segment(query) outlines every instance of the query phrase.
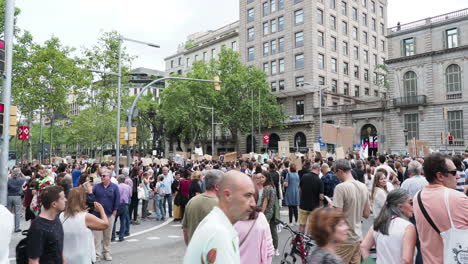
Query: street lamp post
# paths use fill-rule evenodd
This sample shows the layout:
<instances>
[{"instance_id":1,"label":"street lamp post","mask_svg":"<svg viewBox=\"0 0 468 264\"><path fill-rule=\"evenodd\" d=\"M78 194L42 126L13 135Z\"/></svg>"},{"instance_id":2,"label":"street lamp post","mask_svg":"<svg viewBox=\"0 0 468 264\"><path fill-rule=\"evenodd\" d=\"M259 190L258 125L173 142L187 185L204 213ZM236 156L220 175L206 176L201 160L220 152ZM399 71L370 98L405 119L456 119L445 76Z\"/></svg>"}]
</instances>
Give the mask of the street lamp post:
<instances>
[{"instance_id":1,"label":"street lamp post","mask_svg":"<svg viewBox=\"0 0 468 264\"><path fill-rule=\"evenodd\" d=\"M214 80L198 79L191 78L177 77L166 77L158 79L152 81L143 87L142 90L138 93L133 102L127 113L127 132L130 133L131 129L131 123L134 110L139 99L146 91L150 86L158 82L171 79L174 80L178 80L197 81L202 82L221 83L221 81ZM131 160L128 156L127 161L127 166L130 167ZM214 117L214 114L212 114L212 117ZM213 124L214 126L214 122L212 122Z\"/></svg>"},{"instance_id":2,"label":"street lamp post","mask_svg":"<svg viewBox=\"0 0 468 264\"><path fill-rule=\"evenodd\" d=\"M198 108L207 109L211 109L212 115L212 122L211 120L212 128L211 138L212 144L212 151L211 153L213 158L215 152L214 137L214 124L215 126L214 119L214 107L198 106L197 106Z\"/></svg>"}]
</instances>

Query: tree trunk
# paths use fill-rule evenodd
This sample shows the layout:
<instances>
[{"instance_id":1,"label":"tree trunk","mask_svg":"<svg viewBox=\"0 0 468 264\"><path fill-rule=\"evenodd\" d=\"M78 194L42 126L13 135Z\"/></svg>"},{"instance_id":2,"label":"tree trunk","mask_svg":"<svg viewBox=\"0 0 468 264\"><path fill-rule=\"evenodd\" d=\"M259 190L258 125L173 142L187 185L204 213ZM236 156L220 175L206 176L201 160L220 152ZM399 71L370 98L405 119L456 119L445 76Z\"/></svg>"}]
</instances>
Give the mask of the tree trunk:
<instances>
[{"instance_id":1,"label":"tree trunk","mask_svg":"<svg viewBox=\"0 0 468 264\"><path fill-rule=\"evenodd\" d=\"M31 163L32 161L32 147L31 136L30 134L27 144L28 144L27 157L28 163ZM31 134L32 123L32 119L31 114L29 114L28 119L28 124Z\"/></svg>"}]
</instances>

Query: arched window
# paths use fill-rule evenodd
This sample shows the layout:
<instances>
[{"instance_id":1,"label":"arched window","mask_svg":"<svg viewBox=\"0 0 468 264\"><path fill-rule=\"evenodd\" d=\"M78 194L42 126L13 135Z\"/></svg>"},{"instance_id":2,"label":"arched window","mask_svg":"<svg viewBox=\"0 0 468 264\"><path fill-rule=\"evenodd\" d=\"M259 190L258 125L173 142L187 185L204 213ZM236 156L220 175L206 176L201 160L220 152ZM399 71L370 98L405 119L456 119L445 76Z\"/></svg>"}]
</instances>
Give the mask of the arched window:
<instances>
[{"instance_id":1,"label":"arched window","mask_svg":"<svg viewBox=\"0 0 468 264\"><path fill-rule=\"evenodd\" d=\"M306 137L304 133L301 132L297 132L294 138L294 144L296 148L303 148L307 147Z\"/></svg>"},{"instance_id":2,"label":"arched window","mask_svg":"<svg viewBox=\"0 0 468 264\"><path fill-rule=\"evenodd\" d=\"M403 82L404 80L404 96L406 97L410 97L417 96L417 77L416 73L412 71L409 71L404 74Z\"/></svg>"},{"instance_id":3,"label":"arched window","mask_svg":"<svg viewBox=\"0 0 468 264\"><path fill-rule=\"evenodd\" d=\"M460 93L461 91L461 70L459 66L455 64L452 64L446 68L446 77L447 93L449 94Z\"/></svg>"}]
</instances>

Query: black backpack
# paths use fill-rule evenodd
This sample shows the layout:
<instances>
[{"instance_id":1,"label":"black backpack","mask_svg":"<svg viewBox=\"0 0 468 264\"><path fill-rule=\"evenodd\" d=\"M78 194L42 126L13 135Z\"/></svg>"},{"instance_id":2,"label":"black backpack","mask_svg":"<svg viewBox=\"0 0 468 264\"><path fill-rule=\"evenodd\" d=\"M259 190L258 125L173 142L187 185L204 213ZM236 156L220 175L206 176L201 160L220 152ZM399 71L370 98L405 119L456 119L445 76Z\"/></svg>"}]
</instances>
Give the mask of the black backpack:
<instances>
[{"instance_id":1,"label":"black backpack","mask_svg":"<svg viewBox=\"0 0 468 264\"><path fill-rule=\"evenodd\" d=\"M28 242L28 230L21 231L23 232L21 233L26 237L20 240L16 247L16 263L19 264L28 264L29 261L28 254L27 246Z\"/></svg>"}]
</instances>

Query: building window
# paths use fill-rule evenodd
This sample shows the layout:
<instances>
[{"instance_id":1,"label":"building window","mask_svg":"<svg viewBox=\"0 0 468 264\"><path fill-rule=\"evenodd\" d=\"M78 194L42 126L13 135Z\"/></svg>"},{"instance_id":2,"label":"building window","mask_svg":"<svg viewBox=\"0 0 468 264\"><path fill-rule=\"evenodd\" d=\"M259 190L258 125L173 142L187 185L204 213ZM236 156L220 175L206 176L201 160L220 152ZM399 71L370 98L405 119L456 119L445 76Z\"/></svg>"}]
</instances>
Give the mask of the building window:
<instances>
[{"instance_id":1,"label":"building window","mask_svg":"<svg viewBox=\"0 0 468 264\"><path fill-rule=\"evenodd\" d=\"M370 89L369 88L365 88L365 96L370 96Z\"/></svg>"},{"instance_id":2,"label":"building window","mask_svg":"<svg viewBox=\"0 0 468 264\"><path fill-rule=\"evenodd\" d=\"M364 69L364 79L367 83L369 80L369 70L368 69Z\"/></svg>"},{"instance_id":3,"label":"building window","mask_svg":"<svg viewBox=\"0 0 468 264\"><path fill-rule=\"evenodd\" d=\"M194 60L195 62L198 61L198 54L194 56Z\"/></svg>"},{"instance_id":4,"label":"building window","mask_svg":"<svg viewBox=\"0 0 468 264\"><path fill-rule=\"evenodd\" d=\"M255 57L254 52L254 47L249 47L248 50L248 60L250 61L254 60Z\"/></svg>"},{"instance_id":5,"label":"building window","mask_svg":"<svg viewBox=\"0 0 468 264\"><path fill-rule=\"evenodd\" d=\"M344 1L342 1L341 4L341 14L345 16L347 16L347 3Z\"/></svg>"},{"instance_id":6,"label":"building window","mask_svg":"<svg viewBox=\"0 0 468 264\"><path fill-rule=\"evenodd\" d=\"M297 10L296 10L294 14L295 14L295 22L296 26L298 24L302 24L303 22L303 10L301 9Z\"/></svg>"},{"instance_id":7,"label":"building window","mask_svg":"<svg viewBox=\"0 0 468 264\"><path fill-rule=\"evenodd\" d=\"M279 38L278 41L278 46L279 52L284 52L284 38L282 37L283 38Z\"/></svg>"},{"instance_id":8,"label":"building window","mask_svg":"<svg viewBox=\"0 0 468 264\"><path fill-rule=\"evenodd\" d=\"M348 26L347 22L343 21L342 22L342 33L345 35L349 34L348 33Z\"/></svg>"},{"instance_id":9,"label":"building window","mask_svg":"<svg viewBox=\"0 0 468 264\"><path fill-rule=\"evenodd\" d=\"M336 17L332 15L330 15L330 27L332 30L336 30Z\"/></svg>"},{"instance_id":10,"label":"building window","mask_svg":"<svg viewBox=\"0 0 468 264\"><path fill-rule=\"evenodd\" d=\"M363 7L367 7L367 0L362 0L362 5Z\"/></svg>"},{"instance_id":11,"label":"building window","mask_svg":"<svg viewBox=\"0 0 468 264\"><path fill-rule=\"evenodd\" d=\"M231 47L233 51L237 51L237 43L238 42L234 41L231 43Z\"/></svg>"},{"instance_id":12,"label":"building window","mask_svg":"<svg viewBox=\"0 0 468 264\"><path fill-rule=\"evenodd\" d=\"M376 8L375 1L371 1L371 10L374 14L376 10Z\"/></svg>"},{"instance_id":13,"label":"building window","mask_svg":"<svg viewBox=\"0 0 468 264\"><path fill-rule=\"evenodd\" d=\"M271 33L276 33L277 31L277 23L276 19L274 19L270 21L271 27Z\"/></svg>"},{"instance_id":14,"label":"building window","mask_svg":"<svg viewBox=\"0 0 468 264\"><path fill-rule=\"evenodd\" d=\"M211 50L211 58L214 59L216 55L216 49L214 48L212 49Z\"/></svg>"},{"instance_id":15,"label":"building window","mask_svg":"<svg viewBox=\"0 0 468 264\"><path fill-rule=\"evenodd\" d=\"M384 35L385 35L385 27L383 23L380 23L381 34Z\"/></svg>"},{"instance_id":16,"label":"building window","mask_svg":"<svg viewBox=\"0 0 468 264\"><path fill-rule=\"evenodd\" d=\"M373 59L374 65L377 65L378 64L377 59L377 55L375 54L373 54Z\"/></svg>"},{"instance_id":17,"label":"building window","mask_svg":"<svg viewBox=\"0 0 468 264\"><path fill-rule=\"evenodd\" d=\"M367 15L368 14L364 13L362 15L362 24L365 26L367 26Z\"/></svg>"},{"instance_id":18,"label":"building window","mask_svg":"<svg viewBox=\"0 0 468 264\"><path fill-rule=\"evenodd\" d=\"M275 81L271 82L271 90L272 92L276 92L277 87L277 83L278 82Z\"/></svg>"},{"instance_id":19,"label":"building window","mask_svg":"<svg viewBox=\"0 0 468 264\"><path fill-rule=\"evenodd\" d=\"M303 76L299 76L295 78L295 85L296 87L300 87L304 85L304 78Z\"/></svg>"},{"instance_id":20,"label":"building window","mask_svg":"<svg viewBox=\"0 0 468 264\"><path fill-rule=\"evenodd\" d=\"M345 40L343 43L343 55L348 56L349 53L348 48L348 44Z\"/></svg>"},{"instance_id":21,"label":"building window","mask_svg":"<svg viewBox=\"0 0 468 264\"><path fill-rule=\"evenodd\" d=\"M272 13L276 11L277 6L276 5L276 0L271 0L270 3L271 11Z\"/></svg>"},{"instance_id":22,"label":"building window","mask_svg":"<svg viewBox=\"0 0 468 264\"><path fill-rule=\"evenodd\" d=\"M409 39L404 39L403 42L404 56L410 56L415 54L415 43L414 38L407 38Z\"/></svg>"},{"instance_id":23,"label":"building window","mask_svg":"<svg viewBox=\"0 0 468 264\"><path fill-rule=\"evenodd\" d=\"M353 6L352 11L352 18L354 21L358 21L358 13L357 8L354 8Z\"/></svg>"},{"instance_id":24,"label":"building window","mask_svg":"<svg viewBox=\"0 0 468 264\"><path fill-rule=\"evenodd\" d=\"M331 47L332 51L336 51L337 49L337 41L336 37L333 37L332 35L331 40Z\"/></svg>"},{"instance_id":25,"label":"building window","mask_svg":"<svg viewBox=\"0 0 468 264\"><path fill-rule=\"evenodd\" d=\"M304 100L296 100L296 115L304 115Z\"/></svg>"},{"instance_id":26,"label":"building window","mask_svg":"<svg viewBox=\"0 0 468 264\"><path fill-rule=\"evenodd\" d=\"M280 31L284 30L284 16L280 16L278 19L278 31Z\"/></svg>"},{"instance_id":27,"label":"building window","mask_svg":"<svg viewBox=\"0 0 468 264\"><path fill-rule=\"evenodd\" d=\"M405 140L406 143L414 138L419 139L419 118L418 114L405 114L404 117L404 122L405 128L408 132L407 133L407 137Z\"/></svg>"},{"instance_id":28,"label":"building window","mask_svg":"<svg viewBox=\"0 0 468 264\"><path fill-rule=\"evenodd\" d=\"M285 81L283 80L279 80L279 90L284 90L285 88Z\"/></svg>"},{"instance_id":29,"label":"building window","mask_svg":"<svg viewBox=\"0 0 468 264\"><path fill-rule=\"evenodd\" d=\"M377 49L377 40L376 36L372 36L372 41L371 45L372 43L372 48Z\"/></svg>"},{"instance_id":30,"label":"building window","mask_svg":"<svg viewBox=\"0 0 468 264\"><path fill-rule=\"evenodd\" d=\"M359 48L356 46L354 46L353 49L354 59L358 60L359 58Z\"/></svg>"},{"instance_id":31,"label":"building window","mask_svg":"<svg viewBox=\"0 0 468 264\"><path fill-rule=\"evenodd\" d=\"M332 83L331 81L332 85L331 84L332 91L333 93L337 93L337 81L336 79L332 79Z\"/></svg>"},{"instance_id":32,"label":"building window","mask_svg":"<svg viewBox=\"0 0 468 264\"><path fill-rule=\"evenodd\" d=\"M369 58L368 51L366 50L362 51L364 52L364 63L368 64L369 62Z\"/></svg>"},{"instance_id":33,"label":"building window","mask_svg":"<svg viewBox=\"0 0 468 264\"><path fill-rule=\"evenodd\" d=\"M383 40L381 40L381 44L380 47L381 51L385 51L385 41Z\"/></svg>"},{"instance_id":34,"label":"building window","mask_svg":"<svg viewBox=\"0 0 468 264\"><path fill-rule=\"evenodd\" d=\"M277 51L277 42L276 40L272 40L271 43L271 54L275 54Z\"/></svg>"},{"instance_id":35,"label":"building window","mask_svg":"<svg viewBox=\"0 0 468 264\"><path fill-rule=\"evenodd\" d=\"M344 90L343 91L344 95L350 96L349 95L349 83L344 83Z\"/></svg>"},{"instance_id":36,"label":"building window","mask_svg":"<svg viewBox=\"0 0 468 264\"><path fill-rule=\"evenodd\" d=\"M255 21L254 20L254 8L251 8L247 10L247 22Z\"/></svg>"},{"instance_id":37,"label":"building window","mask_svg":"<svg viewBox=\"0 0 468 264\"><path fill-rule=\"evenodd\" d=\"M190 63L190 58L187 57L186 60L186 67L190 67L191 66Z\"/></svg>"},{"instance_id":38,"label":"building window","mask_svg":"<svg viewBox=\"0 0 468 264\"><path fill-rule=\"evenodd\" d=\"M320 31L318 31L318 36L317 38L318 42L318 46L323 47L324 45L324 33Z\"/></svg>"},{"instance_id":39,"label":"building window","mask_svg":"<svg viewBox=\"0 0 468 264\"><path fill-rule=\"evenodd\" d=\"M343 62L343 73L346 75L350 74L349 73L349 64L347 62Z\"/></svg>"},{"instance_id":40,"label":"building window","mask_svg":"<svg viewBox=\"0 0 468 264\"><path fill-rule=\"evenodd\" d=\"M331 9L335 9L336 5L336 4L335 0L329 0L329 5Z\"/></svg>"},{"instance_id":41,"label":"building window","mask_svg":"<svg viewBox=\"0 0 468 264\"><path fill-rule=\"evenodd\" d=\"M404 84L404 95L405 97L409 97L416 96L417 94L417 77L416 73L412 71L409 71L405 73L403 78Z\"/></svg>"},{"instance_id":42,"label":"building window","mask_svg":"<svg viewBox=\"0 0 468 264\"><path fill-rule=\"evenodd\" d=\"M275 61L271 61L271 74L276 74L277 72L277 62Z\"/></svg>"},{"instance_id":43,"label":"building window","mask_svg":"<svg viewBox=\"0 0 468 264\"><path fill-rule=\"evenodd\" d=\"M319 69L323 69L325 68L324 55L322 54L318 54L318 67Z\"/></svg>"},{"instance_id":44,"label":"building window","mask_svg":"<svg viewBox=\"0 0 468 264\"><path fill-rule=\"evenodd\" d=\"M381 17L384 17L384 8L385 7L381 6L379 8L379 13Z\"/></svg>"},{"instance_id":45,"label":"building window","mask_svg":"<svg viewBox=\"0 0 468 264\"><path fill-rule=\"evenodd\" d=\"M279 73L284 73L285 69L285 60L282 58L283 59L279 59Z\"/></svg>"},{"instance_id":46,"label":"building window","mask_svg":"<svg viewBox=\"0 0 468 264\"><path fill-rule=\"evenodd\" d=\"M357 79L359 79L359 74L360 76L359 71L359 66L355 65L354 68L354 77Z\"/></svg>"},{"instance_id":47,"label":"building window","mask_svg":"<svg viewBox=\"0 0 468 264\"><path fill-rule=\"evenodd\" d=\"M354 96L357 97L361 96L360 95L360 87L356 85L355 88L355 92Z\"/></svg>"},{"instance_id":48,"label":"building window","mask_svg":"<svg viewBox=\"0 0 468 264\"><path fill-rule=\"evenodd\" d=\"M324 86L325 84L325 77L323 76L318 76L319 81L318 82L320 86Z\"/></svg>"},{"instance_id":49,"label":"building window","mask_svg":"<svg viewBox=\"0 0 468 264\"><path fill-rule=\"evenodd\" d=\"M331 58L331 71L335 73L337 72L337 59L335 58Z\"/></svg>"},{"instance_id":50,"label":"building window","mask_svg":"<svg viewBox=\"0 0 468 264\"><path fill-rule=\"evenodd\" d=\"M317 23L322 25L323 23L323 10L319 9L317 9Z\"/></svg>"},{"instance_id":51,"label":"building window","mask_svg":"<svg viewBox=\"0 0 468 264\"><path fill-rule=\"evenodd\" d=\"M447 48L453 48L458 47L458 30L457 28L453 28L453 29L446 30L446 40Z\"/></svg>"},{"instance_id":52,"label":"building window","mask_svg":"<svg viewBox=\"0 0 468 264\"><path fill-rule=\"evenodd\" d=\"M304 67L304 54L298 54L296 55L295 56L295 68L298 69L303 69Z\"/></svg>"},{"instance_id":53,"label":"building window","mask_svg":"<svg viewBox=\"0 0 468 264\"><path fill-rule=\"evenodd\" d=\"M446 74L447 92L449 94L457 94L462 92L461 81L461 70L459 66L455 64L451 64L453 65L448 66L446 70Z\"/></svg>"},{"instance_id":54,"label":"building window","mask_svg":"<svg viewBox=\"0 0 468 264\"><path fill-rule=\"evenodd\" d=\"M375 97L379 97L379 91L378 90L374 90L374 95Z\"/></svg>"},{"instance_id":55,"label":"building window","mask_svg":"<svg viewBox=\"0 0 468 264\"><path fill-rule=\"evenodd\" d=\"M263 70L268 76L269 72L269 63L267 62L268 63L263 63Z\"/></svg>"},{"instance_id":56,"label":"building window","mask_svg":"<svg viewBox=\"0 0 468 264\"><path fill-rule=\"evenodd\" d=\"M375 18L372 18L372 29L375 31L377 31L376 26L376 22Z\"/></svg>"},{"instance_id":57,"label":"building window","mask_svg":"<svg viewBox=\"0 0 468 264\"><path fill-rule=\"evenodd\" d=\"M366 31L363 31L362 38L364 42L364 44L368 45L368 35Z\"/></svg>"},{"instance_id":58,"label":"building window","mask_svg":"<svg viewBox=\"0 0 468 264\"><path fill-rule=\"evenodd\" d=\"M269 26L268 22L264 22L266 23L263 23L263 34L264 36L269 34Z\"/></svg>"},{"instance_id":59,"label":"building window","mask_svg":"<svg viewBox=\"0 0 468 264\"><path fill-rule=\"evenodd\" d=\"M280 9L280 10L284 8L284 0L278 0L278 9Z\"/></svg>"},{"instance_id":60,"label":"building window","mask_svg":"<svg viewBox=\"0 0 468 264\"><path fill-rule=\"evenodd\" d=\"M357 27L353 27L352 35L354 40L358 40L358 28Z\"/></svg>"},{"instance_id":61,"label":"building window","mask_svg":"<svg viewBox=\"0 0 468 264\"><path fill-rule=\"evenodd\" d=\"M269 13L269 5L268 1L266 2L265 2L262 4L263 8L263 16L267 16Z\"/></svg>"},{"instance_id":62,"label":"building window","mask_svg":"<svg viewBox=\"0 0 468 264\"><path fill-rule=\"evenodd\" d=\"M207 52L203 52L203 61L206 62L208 61Z\"/></svg>"},{"instance_id":63,"label":"building window","mask_svg":"<svg viewBox=\"0 0 468 264\"><path fill-rule=\"evenodd\" d=\"M457 111L448 111L448 129L451 133L455 140L462 140L464 139L463 130L463 113L462 109Z\"/></svg>"},{"instance_id":64,"label":"building window","mask_svg":"<svg viewBox=\"0 0 468 264\"><path fill-rule=\"evenodd\" d=\"M248 40L250 41L254 40L255 36L255 32L254 27L250 27L252 28L248 28L247 33L248 31Z\"/></svg>"},{"instance_id":65,"label":"building window","mask_svg":"<svg viewBox=\"0 0 468 264\"><path fill-rule=\"evenodd\" d=\"M181 66L182 62L182 58L180 56L178 59L178 66Z\"/></svg>"},{"instance_id":66,"label":"building window","mask_svg":"<svg viewBox=\"0 0 468 264\"><path fill-rule=\"evenodd\" d=\"M296 32L295 35L295 47L302 47L304 44L304 36L303 31L299 31L301 32Z\"/></svg>"},{"instance_id":67,"label":"building window","mask_svg":"<svg viewBox=\"0 0 468 264\"><path fill-rule=\"evenodd\" d=\"M174 68L174 62L172 59L170 62L170 68Z\"/></svg>"},{"instance_id":68,"label":"building window","mask_svg":"<svg viewBox=\"0 0 468 264\"><path fill-rule=\"evenodd\" d=\"M263 56L268 56L269 54L269 42L265 42L264 44L263 42Z\"/></svg>"}]
</instances>

